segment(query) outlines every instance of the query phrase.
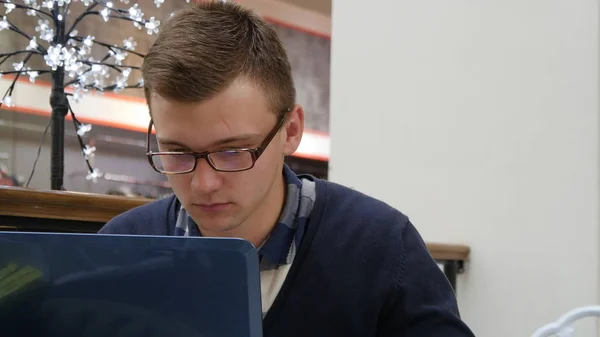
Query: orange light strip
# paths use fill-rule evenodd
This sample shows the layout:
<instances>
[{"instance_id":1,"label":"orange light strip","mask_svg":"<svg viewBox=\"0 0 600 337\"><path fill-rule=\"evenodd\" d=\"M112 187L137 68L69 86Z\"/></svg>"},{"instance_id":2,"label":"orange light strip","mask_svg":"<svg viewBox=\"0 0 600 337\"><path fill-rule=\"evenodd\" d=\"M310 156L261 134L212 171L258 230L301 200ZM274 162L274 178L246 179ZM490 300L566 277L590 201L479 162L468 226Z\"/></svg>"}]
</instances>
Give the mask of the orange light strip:
<instances>
[{"instance_id":1,"label":"orange light strip","mask_svg":"<svg viewBox=\"0 0 600 337\"><path fill-rule=\"evenodd\" d=\"M116 94L106 94L100 95L91 94L84 96L79 103L74 103L73 108L77 115L78 120L84 123L109 127L145 133L150 119L145 100ZM3 109L29 114L49 117L51 113L48 101L51 89L49 83L40 81L34 84L20 78L13 93L13 100L15 106L8 108L3 105ZM299 157L324 161L329 160L329 136L325 133L305 130L302 141L298 149L293 155ZM13 80L8 76L0 78L0 92L5 92ZM71 116L66 116L69 121Z\"/></svg>"}]
</instances>

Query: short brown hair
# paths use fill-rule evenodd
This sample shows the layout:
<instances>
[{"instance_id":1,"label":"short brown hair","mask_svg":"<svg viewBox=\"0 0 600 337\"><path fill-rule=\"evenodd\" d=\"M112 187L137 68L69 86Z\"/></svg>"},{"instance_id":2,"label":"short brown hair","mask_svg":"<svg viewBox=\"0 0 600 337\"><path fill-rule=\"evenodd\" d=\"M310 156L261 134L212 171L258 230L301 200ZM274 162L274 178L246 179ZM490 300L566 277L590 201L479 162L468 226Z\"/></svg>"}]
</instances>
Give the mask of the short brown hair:
<instances>
[{"instance_id":1,"label":"short brown hair","mask_svg":"<svg viewBox=\"0 0 600 337\"><path fill-rule=\"evenodd\" d=\"M177 13L162 26L157 38L144 60L142 70L146 98L150 103L150 97L153 92L167 99L184 102L200 102L210 98L222 91L237 78L246 77L262 88L274 112L279 113L292 107L295 103L295 90L288 58L282 43L272 26L259 16L235 3L218 1L202 1L193 4Z\"/></svg>"}]
</instances>

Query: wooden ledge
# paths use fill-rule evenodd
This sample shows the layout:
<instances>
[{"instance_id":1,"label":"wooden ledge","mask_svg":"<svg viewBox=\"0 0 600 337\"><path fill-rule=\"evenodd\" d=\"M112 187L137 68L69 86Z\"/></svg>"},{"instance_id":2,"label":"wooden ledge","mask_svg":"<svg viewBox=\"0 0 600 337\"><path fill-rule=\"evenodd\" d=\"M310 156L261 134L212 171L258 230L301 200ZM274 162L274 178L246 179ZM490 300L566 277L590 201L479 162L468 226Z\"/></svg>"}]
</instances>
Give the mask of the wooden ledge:
<instances>
[{"instance_id":1,"label":"wooden ledge","mask_svg":"<svg viewBox=\"0 0 600 337\"><path fill-rule=\"evenodd\" d=\"M135 207L148 203L152 199L134 198L74 192L39 190L0 186L0 215L65 220L70 220L96 222L106 222L115 216Z\"/></svg>"},{"instance_id":2,"label":"wooden ledge","mask_svg":"<svg viewBox=\"0 0 600 337\"><path fill-rule=\"evenodd\" d=\"M467 261L469 257L470 251L470 247L463 245L456 244L434 243L426 243L427 247L432 256L437 260L446 260L463 261Z\"/></svg>"},{"instance_id":3,"label":"wooden ledge","mask_svg":"<svg viewBox=\"0 0 600 337\"><path fill-rule=\"evenodd\" d=\"M0 186L0 216L35 218L105 223L114 217L133 208L149 203L153 199L135 198L74 192L39 190ZM433 258L439 261L465 261L469 259L470 248L464 245L437 243L427 243L427 247Z\"/></svg>"}]
</instances>

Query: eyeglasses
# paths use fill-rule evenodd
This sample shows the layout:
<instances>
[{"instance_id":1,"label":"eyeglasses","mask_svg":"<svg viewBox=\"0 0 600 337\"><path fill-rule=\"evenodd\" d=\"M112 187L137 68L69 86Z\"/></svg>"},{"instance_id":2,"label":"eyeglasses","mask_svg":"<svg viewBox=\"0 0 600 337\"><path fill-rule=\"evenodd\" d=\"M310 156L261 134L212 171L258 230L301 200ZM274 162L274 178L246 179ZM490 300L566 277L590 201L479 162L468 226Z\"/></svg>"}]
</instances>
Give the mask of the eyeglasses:
<instances>
[{"instance_id":1,"label":"eyeglasses","mask_svg":"<svg viewBox=\"0 0 600 337\"><path fill-rule=\"evenodd\" d=\"M286 110L281 116L275 126L257 148L245 148L217 151L206 151L201 153L188 151L166 152L154 152L150 150L151 133L153 125L153 121L151 119L148 129L146 154L150 164L154 170L160 173L169 175L190 173L195 170L199 159L205 158L209 164L214 170L222 172L236 172L248 170L254 167L256 161L258 160L284 123L287 115L290 110Z\"/></svg>"}]
</instances>

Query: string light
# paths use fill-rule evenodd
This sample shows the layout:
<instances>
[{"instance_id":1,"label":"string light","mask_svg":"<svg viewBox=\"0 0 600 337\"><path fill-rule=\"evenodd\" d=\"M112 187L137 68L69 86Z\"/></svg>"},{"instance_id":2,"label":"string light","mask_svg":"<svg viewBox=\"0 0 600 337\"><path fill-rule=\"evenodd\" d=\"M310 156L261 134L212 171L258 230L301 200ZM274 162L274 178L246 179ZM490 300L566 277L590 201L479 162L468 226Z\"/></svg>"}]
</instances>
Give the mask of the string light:
<instances>
[{"instance_id":1,"label":"string light","mask_svg":"<svg viewBox=\"0 0 600 337\"><path fill-rule=\"evenodd\" d=\"M100 0L0 0L5 12L0 14L0 31L10 30L27 39L27 43L24 49L8 53L0 53L0 66L11 57L24 56L22 60L12 64L13 71L0 71L0 79L4 75L14 75L13 81L3 96L0 97L0 109L3 105L9 107L15 106L13 94L19 76L28 76L31 83L35 83L36 78L42 74L51 73L54 79L59 69L64 71L64 95L68 96L67 104L75 126L82 153L88 167L88 180L96 181L102 174L90 165L89 160L94 154L96 148L84 144L82 137L91 131L92 125L82 123L77 120L69 101L78 102L90 92L100 94L108 91L117 92L130 88L143 88L143 81L140 75L138 80L132 79L130 75L135 71L140 71L138 66L123 64L129 55L134 55L143 59L145 55L136 51L137 43L132 37L125 38L120 45L100 41L93 35L81 36L76 29L79 23L88 16L100 16L103 22L114 20L130 21L138 30L145 30L148 35L156 35L160 29L161 21L154 17L146 18L138 4L129 5L129 0L110 1ZM20 9L26 11L27 16L37 16L37 23L34 28L35 34L31 36L10 21L10 15ZM79 2L86 7L72 22L69 28L65 19L70 12L70 4ZM47 68L33 69L26 65L32 56L42 57ZM94 59L91 52L94 45L106 49L106 57L99 59ZM154 0L154 5L159 9L165 0Z\"/></svg>"},{"instance_id":2,"label":"string light","mask_svg":"<svg viewBox=\"0 0 600 337\"><path fill-rule=\"evenodd\" d=\"M90 180L95 183L97 183L98 179L98 178L102 177L102 173L96 168L95 168L87 174L86 179L86 180Z\"/></svg>"}]
</instances>

